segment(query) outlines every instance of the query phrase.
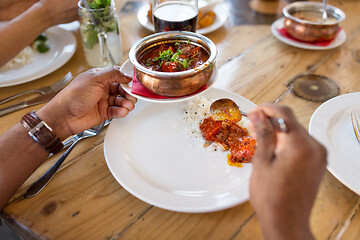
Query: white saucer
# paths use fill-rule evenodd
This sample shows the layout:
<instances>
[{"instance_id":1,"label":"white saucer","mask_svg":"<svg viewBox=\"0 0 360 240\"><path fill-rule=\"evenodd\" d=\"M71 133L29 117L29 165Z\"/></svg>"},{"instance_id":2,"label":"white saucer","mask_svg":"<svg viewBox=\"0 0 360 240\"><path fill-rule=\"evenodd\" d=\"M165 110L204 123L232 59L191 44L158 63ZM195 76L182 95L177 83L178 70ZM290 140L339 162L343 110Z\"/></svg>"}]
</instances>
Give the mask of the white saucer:
<instances>
[{"instance_id":1,"label":"white saucer","mask_svg":"<svg viewBox=\"0 0 360 240\"><path fill-rule=\"evenodd\" d=\"M282 42L292 46L304 49L317 50L323 50L332 49L338 47L344 43L346 39L346 34L344 30L342 28L334 40L327 46L319 46L311 44L301 42L287 38L281 35L278 31L278 30L283 28L285 19L284 17L280 18L274 22L271 26L271 31L274 36L279 40Z\"/></svg>"},{"instance_id":2,"label":"white saucer","mask_svg":"<svg viewBox=\"0 0 360 240\"><path fill-rule=\"evenodd\" d=\"M210 79L207 84L207 88L201 91L188 95L180 97L174 98L168 98L160 99L142 96L131 92L132 82L131 82L127 84L121 84L122 88L129 94L139 99L150 102L159 103L171 103L184 101L188 99L192 98L205 91L209 89L215 82L217 78L218 73L218 69L216 65L215 66L212 75ZM128 76L132 77L134 68L130 61L128 60L121 66L120 71L127 76Z\"/></svg>"}]
</instances>

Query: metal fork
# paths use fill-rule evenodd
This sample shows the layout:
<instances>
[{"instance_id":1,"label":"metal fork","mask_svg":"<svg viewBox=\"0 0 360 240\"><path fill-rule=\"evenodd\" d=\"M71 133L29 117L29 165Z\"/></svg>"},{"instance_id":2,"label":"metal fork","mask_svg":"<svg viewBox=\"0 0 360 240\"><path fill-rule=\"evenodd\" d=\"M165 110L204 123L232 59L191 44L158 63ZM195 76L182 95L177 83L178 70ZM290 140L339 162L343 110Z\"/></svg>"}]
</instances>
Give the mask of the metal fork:
<instances>
[{"instance_id":1,"label":"metal fork","mask_svg":"<svg viewBox=\"0 0 360 240\"><path fill-rule=\"evenodd\" d=\"M78 136L76 135L72 137L66 140L65 140L62 142L63 146L63 150L67 149L69 147L77 140ZM110 122L113 120L111 119L107 120L104 121L104 126L102 127L105 127L110 124ZM49 158L53 156L52 152L48 157Z\"/></svg>"},{"instance_id":2,"label":"metal fork","mask_svg":"<svg viewBox=\"0 0 360 240\"><path fill-rule=\"evenodd\" d=\"M355 135L358 141L360 142L360 116L359 112L352 112L351 115L352 123Z\"/></svg>"},{"instance_id":3,"label":"metal fork","mask_svg":"<svg viewBox=\"0 0 360 240\"><path fill-rule=\"evenodd\" d=\"M38 89L31 89L14 95L0 100L0 104L2 104L12 100L18 97L22 96L26 94L33 93L38 93L44 95L52 92L56 92L63 88L72 78L72 76L71 72L68 72L64 77L55 83L49 86L42 87Z\"/></svg>"},{"instance_id":4,"label":"metal fork","mask_svg":"<svg viewBox=\"0 0 360 240\"><path fill-rule=\"evenodd\" d=\"M29 198L34 196L38 194L50 181L53 177L65 159L79 141L85 138L92 137L98 135L103 128L105 124L105 121L100 124L100 125L96 126L76 135L76 139L73 143L67 150L57 161L47 172L34 183L29 188L24 195L25 198Z\"/></svg>"}]
</instances>

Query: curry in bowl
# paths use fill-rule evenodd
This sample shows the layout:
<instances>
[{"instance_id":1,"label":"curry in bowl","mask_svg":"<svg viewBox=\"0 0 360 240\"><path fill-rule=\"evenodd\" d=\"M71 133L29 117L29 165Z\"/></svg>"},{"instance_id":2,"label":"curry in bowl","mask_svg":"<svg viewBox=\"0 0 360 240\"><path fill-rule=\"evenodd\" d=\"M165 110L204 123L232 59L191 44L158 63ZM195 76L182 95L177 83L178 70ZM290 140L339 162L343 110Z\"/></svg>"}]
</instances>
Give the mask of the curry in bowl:
<instances>
[{"instance_id":1,"label":"curry in bowl","mask_svg":"<svg viewBox=\"0 0 360 240\"><path fill-rule=\"evenodd\" d=\"M204 49L200 46L196 46L188 41L186 42L178 41L173 43L163 43L158 46L156 46L146 52L140 57L138 61L145 67L155 71L166 72L179 72L184 71L195 68L205 63L209 58L209 53Z\"/></svg>"},{"instance_id":2,"label":"curry in bowl","mask_svg":"<svg viewBox=\"0 0 360 240\"><path fill-rule=\"evenodd\" d=\"M208 83L213 74L213 71L216 63L217 51L216 45L208 38L200 34L189 32L172 31L157 33L146 37L137 42L129 51L129 59L134 67L136 78L142 85L150 91L159 95L171 97L176 97L188 95L202 89L206 89Z\"/></svg>"},{"instance_id":3,"label":"curry in bowl","mask_svg":"<svg viewBox=\"0 0 360 240\"><path fill-rule=\"evenodd\" d=\"M331 5L327 5L327 18L325 19L322 18L323 10L323 4L319 2L296 2L289 4L283 8L283 13L285 17L285 21L284 26L288 33L293 37L298 40L307 42L322 41L326 41L334 39L338 33L340 29L340 22L345 19L345 13L341 10Z\"/></svg>"}]
</instances>

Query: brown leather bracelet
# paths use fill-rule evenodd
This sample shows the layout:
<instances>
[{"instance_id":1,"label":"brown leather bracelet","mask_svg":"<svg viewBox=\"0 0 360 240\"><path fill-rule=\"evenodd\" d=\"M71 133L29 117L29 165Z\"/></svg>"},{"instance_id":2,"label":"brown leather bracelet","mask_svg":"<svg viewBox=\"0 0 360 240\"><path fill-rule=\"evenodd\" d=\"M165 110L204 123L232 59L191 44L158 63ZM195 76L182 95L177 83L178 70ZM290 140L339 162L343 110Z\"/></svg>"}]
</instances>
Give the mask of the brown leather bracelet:
<instances>
[{"instance_id":1,"label":"brown leather bracelet","mask_svg":"<svg viewBox=\"0 0 360 240\"><path fill-rule=\"evenodd\" d=\"M28 131L29 136L30 136L37 142L47 151L51 153L55 154L59 152L63 149L63 145L61 141L52 131L51 127L50 127L36 115L35 111L33 111L28 113L21 118L20 122Z\"/></svg>"}]
</instances>

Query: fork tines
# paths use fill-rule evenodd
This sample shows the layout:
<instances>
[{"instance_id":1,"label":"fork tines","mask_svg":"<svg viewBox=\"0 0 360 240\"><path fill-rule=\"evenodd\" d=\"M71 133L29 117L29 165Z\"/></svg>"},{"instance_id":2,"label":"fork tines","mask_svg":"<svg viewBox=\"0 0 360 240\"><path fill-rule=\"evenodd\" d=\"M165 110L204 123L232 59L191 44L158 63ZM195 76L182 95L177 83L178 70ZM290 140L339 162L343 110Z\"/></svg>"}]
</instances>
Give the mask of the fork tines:
<instances>
[{"instance_id":1,"label":"fork tines","mask_svg":"<svg viewBox=\"0 0 360 240\"><path fill-rule=\"evenodd\" d=\"M359 112L352 112L351 115L352 123L354 132L356 137L360 144L360 116Z\"/></svg>"},{"instance_id":2,"label":"fork tines","mask_svg":"<svg viewBox=\"0 0 360 240\"><path fill-rule=\"evenodd\" d=\"M63 78L52 85L53 92L54 91L58 91L60 90L68 84L73 77L71 72L68 72Z\"/></svg>"},{"instance_id":3,"label":"fork tines","mask_svg":"<svg viewBox=\"0 0 360 240\"><path fill-rule=\"evenodd\" d=\"M71 80L72 79L72 75L71 72L68 72L63 78L53 84L49 86L42 87L37 89L32 89L21 92L6 98L0 100L0 104L2 104L8 102L17 98L24 95L32 93L42 94L43 95L48 94L52 92L56 92L60 90L66 86Z\"/></svg>"}]
</instances>

